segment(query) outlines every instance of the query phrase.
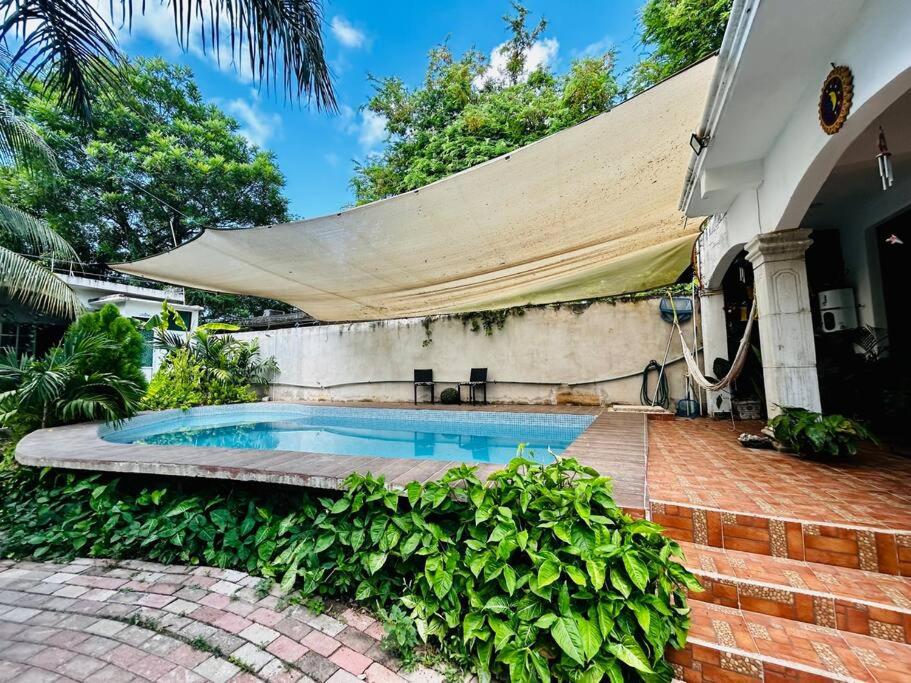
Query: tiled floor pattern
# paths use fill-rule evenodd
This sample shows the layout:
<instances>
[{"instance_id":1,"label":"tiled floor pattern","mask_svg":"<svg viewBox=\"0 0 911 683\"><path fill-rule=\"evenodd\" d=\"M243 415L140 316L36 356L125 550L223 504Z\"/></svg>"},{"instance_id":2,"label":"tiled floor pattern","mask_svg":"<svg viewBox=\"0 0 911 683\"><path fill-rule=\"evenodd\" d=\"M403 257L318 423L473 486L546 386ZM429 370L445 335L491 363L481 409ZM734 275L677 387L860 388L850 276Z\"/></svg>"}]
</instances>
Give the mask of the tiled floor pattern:
<instances>
[{"instance_id":1,"label":"tiled floor pattern","mask_svg":"<svg viewBox=\"0 0 911 683\"><path fill-rule=\"evenodd\" d=\"M835 464L803 459L788 454L746 449L735 440L739 430L756 431L757 424L741 423L734 432L729 423L702 420L691 422L650 422L648 481L651 516L679 540L772 556L906 576L911 576L911 460L871 450Z\"/></svg>"},{"instance_id":2,"label":"tiled floor pattern","mask_svg":"<svg viewBox=\"0 0 911 683\"><path fill-rule=\"evenodd\" d=\"M747 553L684 543L686 564L699 578L706 590L690 595L693 599L847 631L911 644L911 579L888 575L778 558L763 558Z\"/></svg>"},{"instance_id":3,"label":"tiled floor pattern","mask_svg":"<svg viewBox=\"0 0 911 683\"><path fill-rule=\"evenodd\" d=\"M887 529L911 531L911 459L875 450L864 451L839 463L808 460L774 451L744 449L735 438L742 432L758 433L761 423L739 421L734 431L729 421L670 421L649 421L649 460L648 481L651 500L659 500L748 514Z\"/></svg>"},{"instance_id":4,"label":"tiled floor pattern","mask_svg":"<svg viewBox=\"0 0 911 683\"><path fill-rule=\"evenodd\" d=\"M846 633L824 627L702 602L692 602L693 623L686 649L678 652L668 651L669 658L675 667L677 677L686 681L823 681L876 681L882 683L905 683L911 679L911 646L868 636Z\"/></svg>"},{"instance_id":5,"label":"tiled floor pattern","mask_svg":"<svg viewBox=\"0 0 911 683\"><path fill-rule=\"evenodd\" d=\"M688 566L699 575L708 591L692 595L693 625L686 650L668 653L679 678L690 683L746 681L911 681L911 523L911 461L872 450L838 464L809 461L781 453L743 449L735 439L741 431L758 431L759 424L739 423L733 432L730 423L704 421L649 421L648 489L651 518L666 527L666 533L681 542Z\"/></svg>"},{"instance_id":6,"label":"tiled floor pattern","mask_svg":"<svg viewBox=\"0 0 911 683\"><path fill-rule=\"evenodd\" d=\"M366 680L375 683L439 683L443 679L437 672L422 668L399 675L399 663L378 646L384 631L373 618L350 609L336 616L317 615L297 605L283 606L275 594L263 596L256 590L259 579L231 570L169 566L133 561L114 563L77 559L72 565L0 561L0 681L46 682L69 681L104 682L159 681L167 683L272 681L348 683Z\"/></svg>"}]
</instances>

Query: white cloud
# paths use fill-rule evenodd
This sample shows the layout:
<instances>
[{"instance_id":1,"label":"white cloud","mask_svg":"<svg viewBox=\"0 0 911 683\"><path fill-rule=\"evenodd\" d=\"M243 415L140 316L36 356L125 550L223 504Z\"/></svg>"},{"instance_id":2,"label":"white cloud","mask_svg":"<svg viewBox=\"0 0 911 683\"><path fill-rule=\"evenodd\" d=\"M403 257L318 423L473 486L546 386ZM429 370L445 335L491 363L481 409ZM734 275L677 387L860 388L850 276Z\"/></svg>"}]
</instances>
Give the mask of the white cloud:
<instances>
[{"instance_id":1,"label":"white cloud","mask_svg":"<svg viewBox=\"0 0 911 683\"><path fill-rule=\"evenodd\" d=\"M356 136L361 147L365 153L373 151L386 139L387 133L385 126L386 118L380 114L364 109L356 111L348 105L342 103L339 107L339 116L338 123L340 128L347 134Z\"/></svg>"},{"instance_id":2,"label":"white cloud","mask_svg":"<svg viewBox=\"0 0 911 683\"><path fill-rule=\"evenodd\" d=\"M361 110L360 132L358 138L362 147L366 150L371 150L386 139L386 118L380 114L367 110Z\"/></svg>"},{"instance_id":3,"label":"white cloud","mask_svg":"<svg viewBox=\"0 0 911 683\"><path fill-rule=\"evenodd\" d=\"M142 13L135 6L131 29L129 24L124 22L124 18L118 8L111 14L111 3L106 0L96 0L96 7L100 15L109 20L114 28L121 43L127 44L133 39L140 36L149 39L170 56L179 53L180 48L175 30L172 10L168 6L154 2L147 3ZM198 40L198 27L194 21L194 29L190 35L190 48L193 48L194 41Z\"/></svg>"},{"instance_id":4,"label":"white cloud","mask_svg":"<svg viewBox=\"0 0 911 683\"><path fill-rule=\"evenodd\" d=\"M359 48L365 45L367 39L365 33L351 24L348 20L341 16L334 16L330 23L330 29L337 40L344 46L350 48Z\"/></svg>"},{"instance_id":5,"label":"white cloud","mask_svg":"<svg viewBox=\"0 0 911 683\"><path fill-rule=\"evenodd\" d=\"M526 55L525 65L521 76L521 80L527 79L528 75L539 67L552 65L555 61L559 50L559 41L555 38L547 38L533 43ZM474 80L475 87L482 87L487 81L504 82L507 77L507 56L501 52L506 43L502 43L493 49L490 56L488 68Z\"/></svg>"},{"instance_id":6,"label":"white cloud","mask_svg":"<svg viewBox=\"0 0 911 683\"><path fill-rule=\"evenodd\" d=\"M573 53L578 56L583 57L601 57L611 50L615 43L611 36L607 35L601 39L587 45L580 51Z\"/></svg>"},{"instance_id":7,"label":"white cloud","mask_svg":"<svg viewBox=\"0 0 911 683\"><path fill-rule=\"evenodd\" d=\"M252 102L239 98L229 101L226 106L229 113L239 120L242 126L239 132L252 143L260 147L265 147L269 140L281 130L282 117L276 113L264 112L259 108L258 100L254 92Z\"/></svg>"}]
</instances>

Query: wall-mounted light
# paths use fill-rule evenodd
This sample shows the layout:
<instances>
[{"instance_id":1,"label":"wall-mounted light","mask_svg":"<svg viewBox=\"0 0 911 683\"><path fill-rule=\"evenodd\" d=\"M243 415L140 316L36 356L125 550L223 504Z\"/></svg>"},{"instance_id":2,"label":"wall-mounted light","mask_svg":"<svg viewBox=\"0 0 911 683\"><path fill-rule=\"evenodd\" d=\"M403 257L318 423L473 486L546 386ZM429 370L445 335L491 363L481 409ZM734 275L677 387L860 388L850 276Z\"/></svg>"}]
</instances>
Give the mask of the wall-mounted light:
<instances>
[{"instance_id":1,"label":"wall-mounted light","mask_svg":"<svg viewBox=\"0 0 911 683\"><path fill-rule=\"evenodd\" d=\"M698 157L701 153L701 151L707 146L707 142L704 138L700 137L695 133L691 133L690 145L693 150Z\"/></svg>"},{"instance_id":2,"label":"wall-mounted light","mask_svg":"<svg viewBox=\"0 0 911 683\"><path fill-rule=\"evenodd\" d=\"M888 149L883 129L880 127L879 132L878 143L879 153L876 157L882 184L883 191L889 189L894 183L894 179L891 161L891 153Z\"/></svg>"}]
</instances>

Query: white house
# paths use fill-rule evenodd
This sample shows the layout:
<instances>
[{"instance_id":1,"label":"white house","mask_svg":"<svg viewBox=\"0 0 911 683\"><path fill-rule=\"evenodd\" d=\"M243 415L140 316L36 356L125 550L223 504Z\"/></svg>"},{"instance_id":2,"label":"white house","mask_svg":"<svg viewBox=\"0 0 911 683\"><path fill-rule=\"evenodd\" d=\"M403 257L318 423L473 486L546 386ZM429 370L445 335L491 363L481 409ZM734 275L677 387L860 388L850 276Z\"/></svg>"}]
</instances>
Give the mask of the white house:
<instances>
[{"instance_id":1,"label":"white house","mask_svg":"<svg viewBox=\"0 0 911 683\"><path fill-rule=\"evenodd\" d=\"M199 324L199 314L203 307L186 304L184 289L177 287L157 287L132 284L130 280L121 276L80 273L72 271L60 271L56 274L70 286L86 311L98 310L107 304L114 304L124 316L143 322L161 311L162 302L166 300L181 316L188 330L194 329ZM21 352L39 352L59 339L65 329L66 321L47 318L34 311L24 311L17 307L8 307L0 317L0 348L13 348ZM144 372L149 379L160 364L162 352L153 348L151 342L151 330L143 331L148 341L144 357Z\"/></svg>"},{"instance_id":2,"label":"white house","mask_svg":"<svg viewBox=\"0 0 911 683\"><path fill-rule=\"evenodd\" d=\"M143 322L161 312L162 302L166 300L180 315L188 331L193 329L199 324L199 314L203 307L185 304L185 291L178 287L151 287L132 284L120 276L88 276L80 274L58 273L59 277L68 284L88 311L98 310L107 304L114 304L120 311L121 315ZM143 370L149 380L162 360L163 350L153 348L151 341L151 330L144 330L147 341L143 362Z\"/></svg>"},{"instance_id":3,"label":"white house","mask_svg":"<svg viewBox=\"0 0 911 683\"><path fill-rule=\"evenodd\" d=\"M743 312L735 299L738 282L756 296L765 402L771 416L783 405L828 410L837 393L854 390L848 386L820 390L821 366L839 363L846 349L882 356L909 348L908 301L903 285L911 259L911 4L907 0L735 0L702 120L692 140L693 152L680 205L689 217L711 216L697 242L706 371L711 374L715 358L731 358ZM730 411L726 395L709 399L712 412ZM881 161L891 162L891 175Z\"/></svg>"}]
</instances>

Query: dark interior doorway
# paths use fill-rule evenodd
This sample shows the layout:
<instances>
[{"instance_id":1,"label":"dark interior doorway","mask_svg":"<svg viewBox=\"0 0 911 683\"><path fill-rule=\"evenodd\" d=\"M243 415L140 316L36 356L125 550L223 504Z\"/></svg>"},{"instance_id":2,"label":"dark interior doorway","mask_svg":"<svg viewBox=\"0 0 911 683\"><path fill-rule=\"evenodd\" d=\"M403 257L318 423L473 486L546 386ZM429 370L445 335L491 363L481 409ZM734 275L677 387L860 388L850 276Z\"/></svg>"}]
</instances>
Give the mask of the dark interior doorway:
<instances>
[{"instance_id":1,"label":"dark interior doorway","mask_svg":"<svg viewBox=\"0 0 911 683\"><path fill-rule=\"evenodd\" d=\"M746 259L746 252L744 251L737 256L729 267L722 281L729 360L734 358L746 328L754 296L754 277L752 264ZM741 372L730 388L732 410L735 417L749 419L764 417L766 413L764 385L758 325L754 324L747 359ZM713 362L712 368L715 377L724 376L730 366L729 361L718 363Z\"/></svg>"},{"instance_id":2,"label":"dark interior doorway","mask_svg":"<svg viewBox=\"0 0 911 683\"><path fill-rule=\"evenodd\" d=\"M911 211L907 211L876 229L883 291L888 329L888 346L896 354L911 348L911 296L909 292L908 280L911 269Z\"/></svg>"}]
</instances>

